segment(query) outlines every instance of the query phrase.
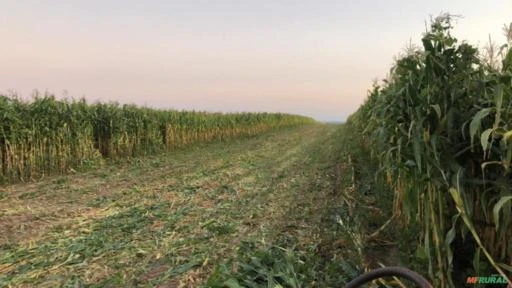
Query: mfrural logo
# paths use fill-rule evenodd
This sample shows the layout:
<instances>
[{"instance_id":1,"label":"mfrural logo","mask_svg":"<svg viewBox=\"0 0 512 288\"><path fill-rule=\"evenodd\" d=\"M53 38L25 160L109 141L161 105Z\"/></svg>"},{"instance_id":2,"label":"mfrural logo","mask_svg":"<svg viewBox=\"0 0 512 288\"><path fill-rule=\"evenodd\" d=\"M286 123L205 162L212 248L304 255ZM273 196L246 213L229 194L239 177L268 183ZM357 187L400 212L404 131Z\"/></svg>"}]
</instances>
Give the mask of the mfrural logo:
<instances>
[{"instance_id":1,"label":"mfrural logo","mask_svg":"<svg viewBox=\"0 0 512 288\"><path fill-rule=\"evenodd\" d=\"M512 280L508 280L508 279L500 275L490 275L492 276L482 277L478 276L472 277L468 277L466 281L467 284L504 284L504 285L508 284L510 285L506 286L512 288L512 284L511 286L510 283L512 283Z\"/></svg>"}]
</instances>

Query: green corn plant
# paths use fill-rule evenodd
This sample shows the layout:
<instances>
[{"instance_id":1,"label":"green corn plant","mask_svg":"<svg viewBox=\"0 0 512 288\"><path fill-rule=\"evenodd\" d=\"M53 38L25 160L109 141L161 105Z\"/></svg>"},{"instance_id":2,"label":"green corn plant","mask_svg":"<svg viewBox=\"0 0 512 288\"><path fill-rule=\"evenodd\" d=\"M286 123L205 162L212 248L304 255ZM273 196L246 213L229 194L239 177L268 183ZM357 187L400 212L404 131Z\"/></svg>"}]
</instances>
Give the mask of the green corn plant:
<instances>
[{"instance_id":1,"label":"green corn plant","mask_svg":"<svg viewBox=\"0 0 512 288\"><path fill-rule=\"evenodd\" d=\"M160 110L115 103L97 103L90 105L84 99L76 100L57 100L53 95L36 93L31 101L23 101L15 95L4 96L0 95L0 183L23 181L40 178L52 174L61 174L97 162L103 158L114 158L143 155L161 152L194 143L214 140L227 141L233 138L252 135L278 128L315 123L313 119L301 116L275 113L232 113L228 114L191 111Z\"/></svg>"},{"instance_id":2,"label":"green corn plant","mask_svg":"<svg viewBox=\"0 0 512 288\"><path fill-rule=\"evenodd\" d=\"M394 214L400 218L405 226L420 222L422 234L418 235L419 247L427 257L429 274L436 287L454 287L453 266L461 252L453 244L458 238L471 244L477 270L480 252L484 251L487 261L496 272L503 273L512 266L512 227L510 162L512 155L511 124L512 108L511 53L504 54L502 69L498 70L482 63L477 49L466 43L460 43L451 34L451 16L446 14L436 18L422 38L423 49L411 51L398 60L390 72L390 76L381 85L375 84L366 101L348 121L361 132L363 141L373 157L379 163L388 183L395 192Z\"/></svg>"}]
</instances>

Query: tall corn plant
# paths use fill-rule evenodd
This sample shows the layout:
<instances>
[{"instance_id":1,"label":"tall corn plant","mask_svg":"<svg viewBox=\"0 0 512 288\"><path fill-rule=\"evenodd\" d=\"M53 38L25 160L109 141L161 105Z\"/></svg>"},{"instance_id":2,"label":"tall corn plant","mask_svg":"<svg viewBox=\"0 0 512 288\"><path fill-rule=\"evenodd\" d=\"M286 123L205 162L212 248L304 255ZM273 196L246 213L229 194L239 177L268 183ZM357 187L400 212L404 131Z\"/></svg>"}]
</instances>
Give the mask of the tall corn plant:
<instances>
[{"instance_id":1,"label":"tall corn plant","mask_svg":"<svg viewBox=\"0 0 512 288\"><path fill-rule=\"evenodd\" d=\"M460 43L451 34L451 15L443 15L432 22L430 29L422 38L423 50L412 51L397 61L387 80L381 86L375 85L365 103L350 120L363 134L372 153L380 163L389 184L395 191L394 213L402 219L404 224L419 223L422 232L418 237L421 244L419 248L427 258L429 275L438 287L453 287L452 272L454 261L459 261L457 247L453 246L454 240L459 239L473 243L474 269L478 270L482 260L486 260L495 270L502 274L512 263L511 188L510 160L512 156L511 107L511 56L509 51L503 62L503 71L491 70L480 62L477 49L465 43Z\"/></svg>"},{"instance_id":2,"label":"tall corn plant","mask_svg":"<svg viewBox=\"0 0 512 288\"><path fill-rule=\"evenodd\" d=\"M301 116L275 113L235 113L229 114L189 111L159 110L115 103L97 103L90 105L83 99L77 101L57 100L51 95L46 94L42 95L36 94L32 101L23 101L14 96L0 96L0 183L15 181L23 181L40 178L46 175L64 173L97 161L100 157L113 158L151 154L202 141L220 140L225 141L239 136L252 135L277 128L311 123L315 122L310 118Z\"/></svg>"}]
</instances>

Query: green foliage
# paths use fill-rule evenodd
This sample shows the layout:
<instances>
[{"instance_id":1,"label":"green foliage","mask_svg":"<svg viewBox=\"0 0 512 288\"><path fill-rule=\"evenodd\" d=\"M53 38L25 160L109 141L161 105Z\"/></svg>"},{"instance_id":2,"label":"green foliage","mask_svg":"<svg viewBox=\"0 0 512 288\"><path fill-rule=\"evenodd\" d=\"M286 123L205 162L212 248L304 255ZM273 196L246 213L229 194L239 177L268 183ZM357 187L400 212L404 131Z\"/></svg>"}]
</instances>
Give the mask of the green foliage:
<instances>
[{"instance_id":1,"label":"green foliage","mask_svg":"<svg viewBox=\"0 0 512 288\"><path fill-rule=\"evenodd\" d=\"M452 275L461 271L453 271L453 262L461 261L459 247L454 246L456 238L473 246L469 253L475 254L481 250L494 271L504 273L496 262L512 263L512 204L507 200L512 194L510 164L512 156L512 71L509 64L512 50L505 54L502 67L498 69L487 66L480 60L477 49L466 43L460 43L450 33L451 27L451 15L442 15L433 21L429 30L422 38L423 50L413 51L396 62L388 78L381 85L375 84L366 101L355 114L349 118L349 123L360 132L361 140L379 165L395 195L394 213L402 219L404 224L417 223L421 226L418 237L424 258L428 259L430 276L436 282L435 287L454 286Z\"/></svg>"},{"instance_id":2,"label":"green foliage","mask_svg":"<svg viewBox=\"0 0 512 288\"><path fill-rule=\"evenodd\" d=\"M321 262L320 258L311 253L306 253L283 248L276 245L261 245L255 242L242 242L237 249L237 254L236 258L218 266L206 283L207 287L221 288L262 287L300 288L301 287L339 287L349 280L358 276L360 272L350 264L344 260L332 261L327 264ZM333 275L338 276L333 279Z\"/></svg>"},{"instance_id":3,"label":"green foliage","mask_svg":"<svg viewBox=\"0 0 512 288\"><path fill-rule=\"evenodd\" d=\"M165 110L159 110L115 103L98 103L90 105L83 99L77 101L57 100L51 95L37 95L29 102L21 100L15 96L0 96L0 182L24 181L50 174L59 174L71 172L75 169L97 163L103 158L115 158L150 154L175 148L198 142L217 140L226 140L245 135L252 135L276 128L311 123L315 121L310 118L301 116L276 113L234 113L230 114Z\"/></svg>"}]
</instances>

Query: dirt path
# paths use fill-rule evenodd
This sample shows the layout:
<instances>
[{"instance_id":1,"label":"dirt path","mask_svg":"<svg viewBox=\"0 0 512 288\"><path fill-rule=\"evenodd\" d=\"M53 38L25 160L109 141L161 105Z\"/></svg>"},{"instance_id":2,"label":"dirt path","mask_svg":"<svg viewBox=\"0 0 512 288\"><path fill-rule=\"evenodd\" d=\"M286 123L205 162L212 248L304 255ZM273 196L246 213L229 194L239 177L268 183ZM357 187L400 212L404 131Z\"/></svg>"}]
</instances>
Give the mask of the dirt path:
<instances>
[{"instance_id":1,"label":"dirt path","mask_svg":"<svg viewBox=\"0 0 512 288\"><path fill-rule=\"evenodd\" d=\"M0 188L0 234L0 286L49 287L63 286L78 287L87 284L100 287L109 286L119 287L136 286L197 287L210 274L215 264L229 256L241 240L264 239L268 242L284 233L290 233L309 241L319 234L316 222L322 220L322 209L332 200L333 180L334 174L324 172L333 165L337 125L313 125L230 142L199 145L164 155L136 159L85 173L51 178L37 183L16 185Z\"/></svg>"}]
</instances>

